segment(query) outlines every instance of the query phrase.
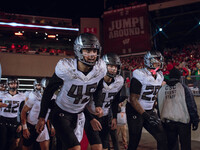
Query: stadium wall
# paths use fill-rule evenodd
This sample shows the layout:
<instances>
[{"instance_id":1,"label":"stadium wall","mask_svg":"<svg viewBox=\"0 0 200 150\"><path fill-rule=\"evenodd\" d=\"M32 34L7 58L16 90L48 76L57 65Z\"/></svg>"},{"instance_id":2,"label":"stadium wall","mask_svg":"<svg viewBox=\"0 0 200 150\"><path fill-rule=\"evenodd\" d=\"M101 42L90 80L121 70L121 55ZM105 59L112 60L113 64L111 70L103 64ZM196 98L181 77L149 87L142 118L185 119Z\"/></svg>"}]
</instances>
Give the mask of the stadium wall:
<instances>
[{"instance_id":1,"label":"stadium wall","mask_svg":"<svg viewBox=\"0 0 200 150\"><path fill-rule=\"evenodd\" d=\"M2 68L2 76L15 76L34 77L51 77L54 72L55 67L58 61L67 56L53 56L35 55L16 54L8 53L0 53L0 60Z\"/></svg>"}]
</instances>

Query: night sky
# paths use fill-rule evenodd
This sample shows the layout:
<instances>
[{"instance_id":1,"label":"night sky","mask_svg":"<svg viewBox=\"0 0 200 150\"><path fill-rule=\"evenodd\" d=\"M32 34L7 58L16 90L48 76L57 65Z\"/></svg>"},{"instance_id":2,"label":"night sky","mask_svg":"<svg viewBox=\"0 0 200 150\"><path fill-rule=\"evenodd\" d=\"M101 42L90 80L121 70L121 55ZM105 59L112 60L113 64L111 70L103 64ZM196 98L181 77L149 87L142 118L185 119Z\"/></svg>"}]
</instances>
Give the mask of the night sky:
<instances>
[{"instance_id":1,"label":"night sky","mask_svg":"<svg viewBox=\"0 0 200 150\"><path fill-rule=\"evenodd\" d=\"M9 1L4 1L0 6L0 12L12 13L29 15L42 16L51 17L66 18L70 18L74 20L79 20L80 17L99 17L103 14L103 10L104 4L103 0L72 0L58 1L60 0L52 1L48 1L40 0L41 3L31 0L27 0L26 2L18 0L13 2Z\"/></svg>"}]
</instances>

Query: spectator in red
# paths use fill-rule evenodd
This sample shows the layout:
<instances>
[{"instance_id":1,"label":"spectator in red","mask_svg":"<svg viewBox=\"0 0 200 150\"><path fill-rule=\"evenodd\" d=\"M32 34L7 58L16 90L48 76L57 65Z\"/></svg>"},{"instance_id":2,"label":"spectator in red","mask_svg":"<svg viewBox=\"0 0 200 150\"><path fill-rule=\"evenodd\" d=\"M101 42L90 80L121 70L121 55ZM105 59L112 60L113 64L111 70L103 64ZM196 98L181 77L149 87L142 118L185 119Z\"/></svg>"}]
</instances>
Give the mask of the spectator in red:
<instances>
[{"instance_id":1,"label":"spectator in red","mask_svg":"<svg viewBox=\"0 0 200 150\"><path fill-rule=\"evenodd\" d=\"M169 72L172 68L173 69L174 66L173 65L170 60L167 62L167 65L166 70ZM169 74L170 73L168 73L168 74Z\"/></svg>"},{"instance_id":2,"label":"spectator in red","mask_svg":"<svg viewBox=\"0 0 200 150\"><path fill-rule=\"evenodd\" d=\"M185 62L183 62L179 64L178 68L181 73L181 76L188 76L189 75L189 71L187 70L185 66Z\"/></svg>"},{"instance_id":3,"label":"spectator in red","mask_svg":"<svg viewBox=\"0 0 200 150\"><path fill-rule=\"evenodd\" d=\"M126 95L127 96L131 95L130 94L129 90L130 88L130 80L128 76L125 81Z\"/></svg>"},{"instance_id":4,"label":"spectator in red","mask_svg":"<svg viewBox=\"0 0 200 150\"><path fill-rule=\"evenodd\" d=\"M162 71L165 79L169 80L169 75L171 68L169 71L168 68L166 65L164 66ZM173 67L173 66L172 65L172 67Z\"/></svg>"}]
</instances>

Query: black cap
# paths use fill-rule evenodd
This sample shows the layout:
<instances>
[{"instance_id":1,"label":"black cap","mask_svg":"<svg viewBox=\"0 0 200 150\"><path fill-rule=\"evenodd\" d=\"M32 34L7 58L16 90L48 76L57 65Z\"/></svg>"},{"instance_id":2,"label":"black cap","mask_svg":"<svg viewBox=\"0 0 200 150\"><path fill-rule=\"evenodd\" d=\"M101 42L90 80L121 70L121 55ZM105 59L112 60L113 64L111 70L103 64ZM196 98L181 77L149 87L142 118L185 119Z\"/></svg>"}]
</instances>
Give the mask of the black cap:
<instances>
[{"instance_id":1,"label":"black cap","mask_svg":"<svg viewBox=\"0 0 200 150\"><path fill-rule=\"evenodd\" d=\"M170 79L174 78L175 79L180 79L181 77L181 72L177 69L174 67L170 72L169 77Z\"/></svg>"}]
</instances>

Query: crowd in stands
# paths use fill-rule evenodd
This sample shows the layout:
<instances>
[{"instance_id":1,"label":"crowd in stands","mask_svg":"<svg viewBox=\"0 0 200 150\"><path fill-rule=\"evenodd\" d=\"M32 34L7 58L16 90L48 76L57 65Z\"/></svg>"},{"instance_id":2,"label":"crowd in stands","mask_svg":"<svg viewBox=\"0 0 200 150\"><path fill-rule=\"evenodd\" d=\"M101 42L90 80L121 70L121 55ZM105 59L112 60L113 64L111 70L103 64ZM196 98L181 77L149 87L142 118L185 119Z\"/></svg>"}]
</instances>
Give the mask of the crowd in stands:
<instances>
[{"instance_id":1,"label":"crowd in stands","mask_svg":"<svg viewBox=\"0 0 200 150\"><path fill-rule=\"evenodd\" d=\"M173 67L177 67L183 70L183 76L186 76L190 74L188 73L192 73L195 71L197 62L198 63L200 63L200 54L199 56L200 48L200 42L196 42L198 43L188 45L183 47L184 48L167 48L163 50L163 54L165 62L164 64L163 71L164 74L169 74L169 72ZM131 56L127 57L121 57L122 67L123 70L132 71L136 70L134 69L142 68L144 67L143 56Z\"/></svg>"}]
</instances>

